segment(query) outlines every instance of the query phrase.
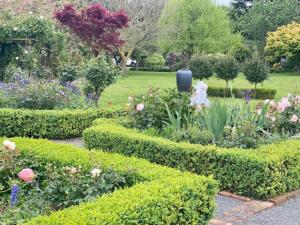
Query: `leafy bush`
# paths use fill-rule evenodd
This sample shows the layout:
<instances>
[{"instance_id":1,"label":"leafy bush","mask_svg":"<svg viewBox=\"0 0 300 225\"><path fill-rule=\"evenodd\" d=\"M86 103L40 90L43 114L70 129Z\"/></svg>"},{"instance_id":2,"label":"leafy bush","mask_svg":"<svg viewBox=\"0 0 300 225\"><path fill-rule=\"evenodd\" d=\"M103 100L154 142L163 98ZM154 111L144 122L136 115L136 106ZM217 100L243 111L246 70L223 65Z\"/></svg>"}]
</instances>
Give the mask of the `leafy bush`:
<instances>
[{"instance_id":1,"label":"leafy bush","mask_svg":"<svg viewBox=\"0 0 300 225\"><path fill-rule=\"evenodd\" d=\"M75 81L78 77L78 70L79 70L78 66L77 66L70 64L62 64L64 65L60 65L57 70L57 74L59 79L60 84L65 85L70 82L71 82Z\"/></svg>"},{"instance_id":2,"label":"leafy bush","mask_svg":"<svg viewBox=\"0 0 300 225\"><path fill-rule=\"evenodd\" d=\"M243 44L242 44L234 46L229 53L235 58L237 62L242 63L243 63L248 60L252 58L252 50L247 46Z\"/></svg>"},{"instance_id":3,"label":"leafy bush","mask_svg":"<svg viewBox=\"0 0 300 225\"><path fill-rule=\"evenodd\" d=\"M164 57L160 54L159 53L155 53L151 55L146 58L145 63L146 67L153 69L159 69L163 67L164 67L165 61Z\"/></svg>"},{"instance_id":4,"label":"leafy bush","mask_svg":"<svg viewBox=\"0 0 300 225\"><path fill-rule=\"evenodd\" d=\"M181 113L187 115L190 110L188 105L189 103L189 94L180 92L174 89L170 89L166 90L162 93L157 89L149 89L145 95L129 97L129 102L128 111L132 126L139 129L146 129L152 127L158 129L162 129L166 124L163 122L168 120L168 113L166 107L166 103L173 114L174 113L181 108Z\"/></svg>"},{"instance_id":5,"label":"leafy bush","mask_svg":"<svg viewBox=\"0 0 300 225\"><path fill-rule=\"evenodd\" d=\"M144 222L148 224L165 224L166 222L188 224L207 224L208 220L212 217L215 206L216 182L209 178L201 177L191 174L178 171L173 169L151 164L147 161L134 158L130 158L115 154L110 154L99 151L84 151L71 145L55 144L49 141L18 138L13 139L17 144L19 149L23 157L29 157L33 155L44 165L55 164L63 168L67 166L72 167L79 167L86 168L89 172L95 165L101 165L101 169L104 171L112 170L125 177L127 184L135 186L122 190L117 190L108 195L104 195L96 199L89 202L53 213L49 216L40 216L32 220L24 223L28 225L39 224L63 224L76 223L79 221L93 225L100 224L110 224L115 225ZM140 184L135 184L142 181L147 181Z\"/></svg>"},{"instance_id":6,"label":"leafy bush","mask_svg":"<svg viewBox=\"0 0 300 225\"><path fill-rule=\"evenodd\" d=\"M115 82L116 78L120 75L119 70L115 67L111 65L102 57L98 57L98 58L91 59L87 64L83 66L83 70L82 72L87 81L86 87L85 89L85 93L88 98L88 99L92 99L95 104L96 108L98 108L98 105L101 94L102 94L106 87L110 86L111 84Z\"/></svg>"},{"instance_id":7,"label":"leafy bush","mask_svg":"<svg viewBox=\"0 0 300 225\"><path fill-rule=\"evenodd\" d=\"M64 87L60 85L54 81L43 81L27 80L17 76L15 82L9 83L0 83L0 93L1 97L5 103L1 103L1 107L15 108L38 109L46 109L69 108L85 108L85 103L83 97L78 87L77 87L71 83L67 83Z\"/></svg>"},{"instance_id":8,"label":"leafy bush","mask_svg":"<svg viewBox=\"0 0 300 225\"><path fill-rule=\"evenodd\" d=\"M218 57L215 66L215 71L218 78L226 81L226 86L228 89L228 82L233 80L238 76L239 70L239 66L236 60L231 56L227 55L227 56Z\"/></svg>"},{"instance_id":9,"label":"leafy bush","mask_svg":"<svg viewBox=\"0 0 300 225\"><path fill-rule=\"evenodd\" d=\"M126 155L140 157L159 164L186 170L205 175L212 174L219 182L223 190L231 191L238 194L260 199L267 199L273 197L282 193L297 189L300 185L300 161L298 148L300 144L299 140L292 140L280 143L262 146L256 150L243 150L235 148L229 149L225 149L214 146L208 146L196 145L185 143L178 143L158 137L150 137L135 130L124 128L111 120L99 119L94 123L94 127L88 128L84 133L85 143L88 149L100 148L110 152L116 152Z\"/></svg>"},{"instance_id":10,"label":"leafy bush","mask_svg":"<svg viewBox=\"0 0 300 225\"><path fill-rule=\"evenodd\" d=\"M269 73L268 67L262 60L257 58L253 58L245 63L244 68L243 70L247 80L252 84L254 84L256 89L258 83L261 83L268 79L268 71Z\"/></svg>"},{"instance_id":11,"label":"leafy bush","mask_svg":"<svg viewBox=\"0 0 300 225\"><path fill-rule=\"evenodd\" d=\"M197 55L192 57L190 64L190 69L193 73L193 78L201 80L210 78L212 75L213 77L214 69L210 58L204 55Z\"/></svg>"},{"instance_id":12,"label":"leafy bush","mask_svg":"<svg viewBox=\"0 0 300 225\"><path fill-rule=\"evenodd\" d=\"M80 137L84 129L90 126L95 119L101 117L111 117L122 113L106 111L84 110L26 110L4 109L0 109L0 136L9 136L7 137L22 136L55 139L65 139L69 138Z\"/></svg>"}]
</instances>

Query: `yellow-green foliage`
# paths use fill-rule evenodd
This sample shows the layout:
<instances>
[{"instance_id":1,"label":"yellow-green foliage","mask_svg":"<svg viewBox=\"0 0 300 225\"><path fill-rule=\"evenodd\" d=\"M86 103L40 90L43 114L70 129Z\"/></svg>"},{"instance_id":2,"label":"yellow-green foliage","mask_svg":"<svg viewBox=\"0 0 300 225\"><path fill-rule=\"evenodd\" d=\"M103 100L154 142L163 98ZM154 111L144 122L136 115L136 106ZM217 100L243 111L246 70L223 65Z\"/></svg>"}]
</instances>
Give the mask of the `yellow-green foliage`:
<instances>
[{"instance_id":1,"label":"yellow-green foliage","mask_svg":"<svg viewBox=\"0 0 300 225\"><path fill-rule=\"evenodd\" d=\"M152 162L193 172L203 175L213 175L215 179L219 181L222 189L251 197L262 199L266 199L288 191L296 189L300 187L300 140L290 141L263 146L256 150L228 149L223 149L216 146L207 146L195 145L187 143L177 143L158 137L152 137L141 133L136 130L123 127L111 119L99 119L94 122L94 127L88 128L84 133L84 140L88 148L100 148L109 151L142 158L146 159Z\"/></svg>"},{"instance_id":2,"label":"yellow-green foliage","mask_svg":"<svg viewBox=\"0 0 300 225\"><path fill-rule=\"evenodd\" d=\"M300 53L300 25L299 23L293 22L293 23L279 27L275 32L272 32L268 33L266 46L265 50L269 56L269 60L271 61L282 57L289 57L287 58L293 57Z\"/></svg>"},{"instance_id":3,"label":"yellow-green foliage","mask_svg":"<svg viewBox=\"0 0 300 225\"><path fill-rule=\"evenodd\" d=\"M33 137L55 139L61 139L77 137L81 136L83 130L91 125L93 120L99 117L111 117L118 112L88 110L33 110L11 109L0 109L0 136L9 136L7 137L20 136Z\"/></svg>"},{"instance_id":4,"label":"yellow-green foliage","mask_svg":"<svg viewBox=\"0 0 300 225\"><path fill-rule=\"evenodd\" d=\"M202 177L188 173L184 173L170 168L152 164L145 160L99 151L89 151L65 144L57 144L44 140L37 140L25 138L13 138L22 154L26 155L34 155L46 163L55 162L62 165L75 166L93 167L94 163L100 163L104 169L109 168L126 175L137 183L131 187L113 192L102 196L93 201L68 208L62 211L54 212L49 216L39 216L26 223L28 225L78 225L113 225L146 224L160 225L171 224L207 224L213 213L215 206L214 200L217 190L215 181L211 178Z\"/></svg>"}]
</instances>

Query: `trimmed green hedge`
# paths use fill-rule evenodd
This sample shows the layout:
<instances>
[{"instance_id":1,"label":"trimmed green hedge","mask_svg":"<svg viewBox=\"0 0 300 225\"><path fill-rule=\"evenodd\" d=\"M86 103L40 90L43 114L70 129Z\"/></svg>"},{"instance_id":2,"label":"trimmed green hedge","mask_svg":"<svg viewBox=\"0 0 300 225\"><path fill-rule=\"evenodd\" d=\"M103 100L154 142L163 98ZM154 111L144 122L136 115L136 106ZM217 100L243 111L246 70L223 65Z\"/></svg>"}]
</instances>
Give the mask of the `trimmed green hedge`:
<instances>
[{"instance_id":1,"label":"trimmed green hedge","mask_svg":"<svg viewBox=\"0 0 300 225\"><path fill-rule=\"evenodd\" d=\"M102 117L112 117L116 114L120 114L120 112L116 112L88 110L83 111L83 110L35 110L9 109L0 109L0 136L9 136L7 137L21 136L41 138L57 139L61 139L77 137L81 136L84 129L91 126L92 122L97 118Z\"/></svg>"},{"instance_id":2,"label":"trimmed green hedge","mask_svg":"<svg viewBox=\"0 0 300 225\"><path fill-rule=\"evenodd\" d=\"M204 146L186 143L177 143L158 137L151 137L132 129L128 129L119 125L113 119L99 119L95 121L94 126L84 131L84 138L87 148L100 148L108 151L120 153L126 155L135 156L146 159L152 162L193 172L203 175L213 175L216 180L218 180L222 189L238 194L260 199L267 199L288 191L296 189L300 187L300 141L296 140L264 146L256 150L228 149L223 149L216 146Z\"/></svg>"},{"instance_id":3,"label":"trimmed green hedge","mask_svg":"<svg viewBox=\"0 0 300 225\"><path fill-rule=\"evenodd\" d=\"M244 93L242 92L248 91L250 90L252 93L252 98L255 99L263 99L261 100L270 99L274 99L277 93L277 90L273 89L265 89L259 88L255 90L255 89L248 89L234 88L230 89L217 87L209 87L207 92L208 96L215 97L230 97L234 96L236 98L244 98Z\"/></svg>"},{"instance_id":4,"label":"trimmed green hedge","mask_svg":"<svg viewBox=\"0 0 300 225\"><path fill-rule=\"evenodd\" d=\"M35 155L44 162L49 163L53 162L61 164L63 166L83 166L87 168L92 168L95 162L100 163L104 170L109 168L115 171L125 175L133 181L139 183L129 188L117 190L112 193L104 195L93 201L74 206L61 211L54 212L49 216L39 216L26 223L28 225L64 225L68 224L111 225L146 224L158 225L171 224L207 224L209 219L212 217L215 206L215 196L217 192L217 183L210 177L202 177L188 173L184 173L173 169L149 163L145 160L127 157L116 154L112 154L99 151L88 151L64 144L58 144L44 140L36 140L24 138L13 138L12 140L16 142L18 150L24 155Z\"/></svg>"}]
</instances>

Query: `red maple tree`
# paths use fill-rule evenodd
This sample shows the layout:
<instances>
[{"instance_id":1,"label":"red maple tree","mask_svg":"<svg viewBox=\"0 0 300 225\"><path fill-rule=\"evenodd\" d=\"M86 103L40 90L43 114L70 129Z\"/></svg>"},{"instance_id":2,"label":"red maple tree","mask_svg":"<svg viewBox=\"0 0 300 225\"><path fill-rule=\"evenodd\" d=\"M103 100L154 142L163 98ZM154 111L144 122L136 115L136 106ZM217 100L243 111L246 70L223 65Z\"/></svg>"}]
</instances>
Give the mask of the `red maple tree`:
<instances>
[{"instance_id":1,"label":"red maple tree","mask_svg":"<svg viewBox=\"0 0 300 225\"><path fill-rule=\"evenodd\" d=\"M54 17L64 26L68 27L70 31L80 38L86 44L91 47L95 54L98 54L101 50L110 51L117 47L120 47L124 42L120 37L119 29L120 30L128 26L129 19L127 15L124 11L111 12L98 3L94 3L84 8L79 11L77 11L73 5L68 4L63 7L63 9L54 12Z\"/></svg>"}]
</instances>

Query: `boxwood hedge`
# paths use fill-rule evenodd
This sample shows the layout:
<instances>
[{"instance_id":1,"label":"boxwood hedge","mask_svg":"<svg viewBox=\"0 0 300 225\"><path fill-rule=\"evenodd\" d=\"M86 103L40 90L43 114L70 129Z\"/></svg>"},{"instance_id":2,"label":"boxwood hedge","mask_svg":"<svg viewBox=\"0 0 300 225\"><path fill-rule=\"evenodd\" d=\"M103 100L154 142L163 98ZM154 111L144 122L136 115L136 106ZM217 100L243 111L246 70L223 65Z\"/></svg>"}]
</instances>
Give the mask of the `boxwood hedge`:
<instances>
[{"instance_id":1,"label":"boxwood hedge","mask_svg":"<svg viewBox=\"0 0 300 225\"><path fill-rule=\"evenodd\" d=\"M258 199L267 199L282 193L296 189L300 187L300 140L295 140L263 146L257 150L225 149L215 146L204 146L186 143L177 143L158 137L151 137L132 129L128 129L118 124L115 120L109 119L97 119L93 127L89 128L84 131L84 138L87 148L101 148L107 151L120 153L126 155L135 156L146 159L152 162L193 172L203 175L213 175L215 179L219 181L221 188L228 191Z\"/></svg>"},{"instance_id":2,"label":"boxwood hedge","mask_svg":"<svg viewBox=\"0 0 300 225\"><path fill-rule=\"evenodd\" d=\"M100 151L88 151L64 144L57 144L44 140L38 140L23 138L13 138L22 154L35 155L41 160L46 163L54 162L64 166L83 166L87 168L92 168L95 162L100 163L103 170L108 168L125 175L132 180L135 185L125 189L121 189L109 194L104 195L92 201L68 208L64 210L55 212L48 216L39 216L26 223L28 225L35 225L39 224L48 225L82 224L97 225L113 225L146 224L158 225L171 224L207 224L213 213L215 206L215 197L217 190L217 183L210 177L204 177L182 172L169 168L152 164L142 159L130 158L116 154L112 154Z\"/></svg>"},{"instance_id":3,"label":"boxwood hedge","mask_svg":"<svg viewBox=\"0 0 300 225\"><path fill-rule=\"evenodd\" d=\"M122 112L105 111L85 110L33 110L11 109L0 109L0 136L6 136L10 137L17 136L21 136L42 138L57 139L61 139L77 137L81 136L84 129L91 126L93 120L99 117L111 117Z\"/></svg>"}]
</instances>

